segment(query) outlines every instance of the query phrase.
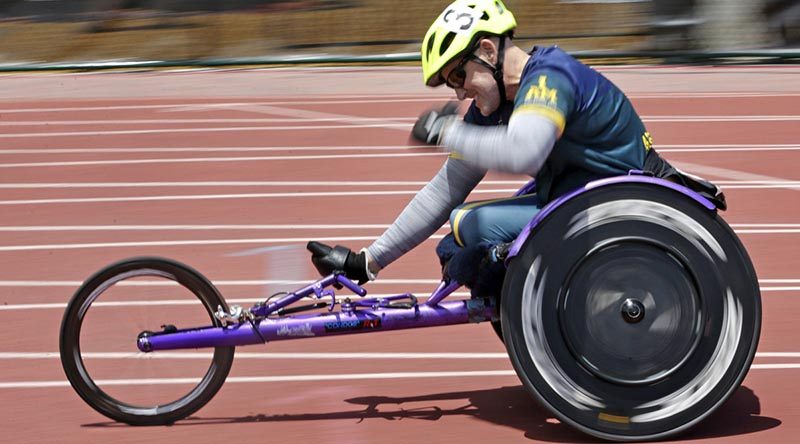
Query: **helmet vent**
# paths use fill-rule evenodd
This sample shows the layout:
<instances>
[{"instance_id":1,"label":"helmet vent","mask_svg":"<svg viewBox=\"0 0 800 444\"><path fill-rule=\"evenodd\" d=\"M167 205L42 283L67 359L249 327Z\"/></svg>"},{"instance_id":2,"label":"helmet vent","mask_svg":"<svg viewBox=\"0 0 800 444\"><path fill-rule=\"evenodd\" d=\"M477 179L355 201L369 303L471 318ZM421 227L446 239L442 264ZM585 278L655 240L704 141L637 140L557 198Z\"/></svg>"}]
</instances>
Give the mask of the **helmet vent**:
<instances>
[{"instance_id":1,"label":"helmet vent","mask_svg":"<svg viewBox=\"0 0 800 444\"><path fill-rule=\"evenodd\" d=\"M426 46L426 50L425 54L428 61L430 60L432 51L434 46L435 36L431 35L428 39Z\"/></svg>"},{"instance_id":2,"label":"helmet vent","mask_svg":"<svg viewBox=\"0 0 800 444\"><path fill-rule=\"evenodd\" d=\"M488 21L489 20L489 16L486 11L484 11L482 16L480 20Z\"/></svg>"},{"instance_id":3,"label":"helmet vent","mask_svg":"<svg viewBox=\"0 0 800 444\"><path fill-rule=\"evenodd\" d=\"M495 6L497 7L498 13L503 14L504 10L504 8L502 4L498 1L495 1Z\"/></svg>"},{"instance_id":4,"label":"helmet vent","mask_svg":"<svg viewBox=\"0 0 800 444\"><path fill-rule=\"evenodd\" d=\"M440 56L444 54L450 46L456 35L454 32L449 32L443 39L443 40L440 46L439 51Z\"/></svg>"}]
</instances>

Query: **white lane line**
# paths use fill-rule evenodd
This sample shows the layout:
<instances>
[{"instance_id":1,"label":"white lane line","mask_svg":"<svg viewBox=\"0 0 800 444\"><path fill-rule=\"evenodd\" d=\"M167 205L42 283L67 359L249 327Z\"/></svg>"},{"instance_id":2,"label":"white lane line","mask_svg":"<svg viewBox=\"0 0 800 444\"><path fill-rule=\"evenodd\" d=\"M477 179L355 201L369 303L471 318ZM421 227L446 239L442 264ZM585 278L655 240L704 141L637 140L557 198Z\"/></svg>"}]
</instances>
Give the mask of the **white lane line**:
<instances>
[{"instance_id":1,"label":"white lane line","mask_svg":"<svg viewBox=\"0 0 800 444\"><path fill-rule=\"evenodd\" d=\"M99 301L92 304L93 307L108 308L131 307L172 306L194 306L198 304L198 300L186 299L180 300L129 301L104 302ZM5 311L28 310L53 309L63 310L67 304L65 303L34 303L30 304L16 304L0 305L0 312ZM255 298L239 299L235 298L226 300L229 304L252 304L265 301L263 297L261 298ZM429 288L421 291L414 291L404 290L416 295L421 302L426 300L433 289ZM470 292L454 292L447 298L450 300L462 300L470 297ZM397 295L400 293L370 293L369 298L377 298Z\"/></svg>"},{"instance_id":2,"label":"white lane line","mask_svg":"<svg viewBox=\"0 0 800 444\"><path fill-rule=\"evenodd\" d=\"M328 122L333 121L340 122L351 125L355 123L368 122L378 122L383 126L390 129L399 129L394 125L402 123L412 123L416 120L416 116L402 117L394 117L380 118L372 120L361 120L365 118L356 116L308 110L288 107L259 104L252 104L252 105L232 107L234 111L271 115L277 115L291 118L290 122L310 122L323 121Z\"/></svg>"},{"instance_id":3,"label":"white lane line","mask_svg":"<svg viewBox=\"0 0 800 444\"><path fill-rule=\"evenodd\" d=\"M184 305L197 305L197 300L161 300L159 301L129 301L107 302L95 302L91 307L106 308L133 307L183 306ZM0 312L7 311L44 310L64 310L67 306L67 302L54 302L46 303L25 304L14 304L0 305ZM265 298L250 298L246 299L231 299L226 301L230 304L253 304L259 302L263 302ZM453 292L447 299L456 301L459 300L468 299L471 295L467 292ZM793 290L785 290L784 287L761 287L761 291L765 293L772 291L800 291L800 287L793 287ZM419 296L423 294L427 295L431 292L431 288L421 291L409 291L413 294L421 301L427 300L428 296ZM396 293L388 293L378 294L370 293L368 297L381 297L398 295ZM73 286L76 287L81 284L77 284ZM306 283L311 282L310 278Z\"/></svg>"},{"instance_id":4,"label":"white lane line","mask_svg":"<svg viewBox=\"0 0 800 444\"><path fill-rule=\"evenodd\" d=\"M170 181L148 182L63 182L41 183L0 183L0 189L51 189L120 188L153 188L174 187L178 188L211 187L349 187L400 186L410 186L421 187L427 184L427 180L407 181L298 181L288 180L286 181ZM727 188L739 186L748 187L754 186L781 187L791 187L800 186L800 181L756 180L714 180L716 184ZM479 186L492 186L503 185L520 187L529 181L523 180L486 180L480 182Z\"/></svg>"},{"instance_id":5,"label":"white lane line","mask_svg":"<svg viewBox=\"0 0 800 444\"><path fill-rule=\"evenodd\" d=\"M717 182L714 182L719 184L723 189L723 191L729 189L775 189L779 188L792 189L800 188L800 182L785 182L781 183L761 184L736 184L722 185Z\"/></svg>"},{"instance_id":6,"label":"white lane line","mask_svg":"<svg viewBox=\"0 0 800 444\"><path fill-rule=\"evenodd\" d=\"M126 301L104 302L95 302L92 306L108 308L154 306L173 306L196 305L198 301L189 299L181 300ZM54 309L62 310L68 304L64 303L46 303L12 304L0 305L0 312L5 311ZM782 291L800 291L800 287L790 287L768 286L761 285L760 288L761 292ZM259 302L263 302L264 298L247 298L243 299L233 298L226 301L232 304L251 304ZM420 301L425 301L433 288L429 288L417 291L405 289L404 290L416 295ZM459 300L470 297L469 292L455 292L450 295L450 300ZM396 295L399 293L369 293L369 297L383 297ZM220 288L226 285L215 280L214 284ZM310 279L296 285L306 285L313 279ZM77 287L82 283L76 282L71 287ZM165 286L174 286L167 282L161 284ZM438 280L430 280L431 284L438 283ZM123 282L116 285L125 285L130 283ZM46 285L38 285L43 288Z\"/></svg>"},{"instance_id":7,"label":"white lane line","mask_svg":"<svg viewBox=\"0 0 800 444\"><path fill-rule=\"evenodd\" d=\"M85 226L0 226L0 232L18 232L59 231L188 231L229 230L282 230L286 229L315 230L331 229L335 230L344 229L387 229L390 224L345 224L335 225L313 224L282 224L260 225L256 224L250 225L227 225L221 224L219 225L107 225Z\"/></svg>"},{"instance_id":8,"label":"white lane line","mask_svg":"<svg viewBox=\"0 0 800 444\"><path fill-rule=\"evenodd\" d=\"M414 122L417 118L400 116L380 118L372 117L343 116L339 117L306 117L302 118L296 117L274 118L252 118L182 119L141 119L119 120L64 120L56 121L52 120L30 121L0 121L0 127L29 126L76 126L99 125L151 125L174 124L201 124L216 123L221 124L244 123L293 123L316 122L340 122L344 120L356 123L377 123L384 124L388 121L391 123Z\"/></svg>"},{"instance_id":9,"label":"white lane line","mask_svg":"<svg viewBox=\"0 0 800 444\"><path fill-rule=\"evenodd\" d=\"M718 177L731 180L737 180L765 182L791 182L791 181L781 178L758 174L754 174L749 172L691 163L681 161L681 162L674 161L671 163L685 171L691 172L695 174L707 177ZM789 188L794 190L796 188Z\"/></svg>"},{"instance_id":10,"label":"white lane line","mask_svg":"<svg viewBox=\"0 0 800 444\"><path fill-rule=\"evenodd\" d=\"M432 103L453 98L452 96L432 95L390 95L377 97L373 96L354 96L346 95L334 97L309 100L304 99L249 102L223 102L157 104L145 105L119 105L97 106L8 108L0 110L0 114L17 114L69 112L137 110L162 110L166 112L178 112L221 109L258 105L275 106L363 104L404 103ZM633 99L695 98L713 98L722 97L726 98L751 97L795 97L800 93L781 93L768 91L763 93L755 92L730 93L726 92L714 93L693 93L689 92L663 93L632 93L627 96Z\"/></svg>"},{"instance_id":11,"label":"white lane line","mask_svg":"<svg viewBox=\"0 0 800 444\"><path fill-rule=\"evenodd\" d=\"M303 375L269 376L237 377L227 377L226 383L258 383L283 382L334 381L384 379L408 379L470 377L494 377L517 376L513 370L496 370L492 371L463 371L441 372L405 372L383 373L337 374ZM145 379L125 379L99 380L94 382L99 386L129 386L152 385L195 384L199 382L199 378L149 378ZM0 382L0 389L27 388L42 388L69 387L69 382L58 380L45 381ZM762 369L800 369L800 364L788 363L790 364L754 364L750 368L755 370Z\"/></svg>"},{"instance_id":12,"label":"white lane line","mask_svg":"<svg viewBox=\"0 0 800 444\"><path fill-rule=\"evenodd\" d=\"M774 91L754 92L702 92L695 93L687 91L685 92L672 92L650 93L637 93L625 94L631 99L692 99L715 98L742 98L783 97L795 97L800 96L800 92L778 92Z\"/></svg>"},{"instance_id":13,"label":"white lane line","mask_svg":"<svg viewBox=\"0 0 800 444\"><path fill-rule=\"evenodd\" d=\"M751 366L751 369L761 370L762 369L800 369L800 363L783 364L779 363L773 364L755 364Z\"/></svg>"},{"instance_id":14,"label":"white lane line","mask_svg":"<svg viewBox=\"0 0 800 444\"><path fill-rule=\"evenodd\" d=\"M111 248L157 246L223 245L238 244L266 244L307 243L308 237L303 238L271 238L249 239L222 239L200 240L160 241L130 242L92 243L68 244L33 245L0 246L0 251L24 251L47 250L77 249L90 248ZM375 240L378 236L345 236L343 237L321 237L316 240L323 241L337 242L352 241L370 241ZM440 239L445 235L433 235L428 239Z\"/></svg>"},{"instance_id":15,"label":"white lane line","mask_svg":"<svg viewBox=\"0 0 800 444\"><path fill-rule=\"evenodd\" d=\"M308 285L314 278L309 277L308 279L298 280L215 280L213 282L215 286L253 286L276 285ZM0 280L0 287L73 287L81 285L83 281L35 281L13 280ZM380 279L369 284L369 286L381 285L416 284L437 284L441 281L438 279ZM140 280L138 281L124 281L117 284L118 285L150 287L171 286L176 285L172 282L163 280L153 281L148 281Z\"/></svg>"},{"instance_id":16,"label":"white lane line","mask_svg":"<svg viewBox=\"0 0 800 444\"><path fill-rule=\"evenodd\" d=\"M224 200L233 199L299 198L331 197L360 196L394 196L413 195L417 194L418 189L412 190L357 191L291 192L257 193L224 194L172 195L143 196L111 197L65 198L38 199L0 200L0 205L4 206L21 205L70 204L137 202L168 201ZM471 191L474 195L486 194L509 195L517 191L517 188L503 189L479 189ZM737 187L743 189L753 188L757 189L762 188L757 186ZM757 230L752 232L770 232L779 233L779 230L769 231ZM779 187L793 190L799 187ZM790 230L782 232L796 232Z\"/></svg>"},{"instance_id":17,"label":"white lane line","mask_svg":"<svg viewBox=\"0 0 800 444\"><path fill-rule=\"evenodd\" d=\"M791 229L743 229L735 230L736 233L741 235L744 234L795 234L800 233L800 228L793 228Z\"/></svg>"},{"instance_id":18,"label":"white lane line","mask_svg":"<svg viewBox=\"0 0 800 444\"><path fill-rule=\"evenodd\" d=\"M202 195L172 195L150 196L114 197L82 198L64 198L17 200L0 200L0 205L62 204L73 203L101 203L189 200L236 199L271 198L298 198L321 197L368 196L390 196L415 195L419 190L358 191L301 192L224 194ZM473 194L513 194L518 189L477 189L472 191Z\"/></svg>"},{"instance_id":19,"label":"white lane line","mask_svg":"<svg viewBox=\"0 0 800 444\"><path fill-rule=\"evenodd\" d=\"M62 162L41 162L19 163L0 163L0 168L11 168L32 167L36 168L58 166L118 165L144 164L187 163L210 162L236 162L269 161L304 160L349 159L382 158L423 157L429 156L444 157L446 153L430 151L424 152L377 154L366 153L358 154L320 155L269 156L223 157L176 158L160 159L139 159L117 160L74 161Z\"/></svg>"},{"instance_id":20,"label":"white lane line","mask_svg":"<svg viewBox=\"0 0 800 444\"><path fill-rule=\"evenodd\" d=\"M175 152L259 152L282 151L325 151L417 149L431 148L427 146L385 145L387 146L307 146L243 147L163 147L141 148L37 148L25 149L0 149L0 154L81 154L104 153L152 153ZM658 151L663 153L726 152L751 151L755 152L766 151L795 151L800 150L800 145L794 144L715 144L711 145L695 144L676 145L672 144L657 144Z\"/></svg>"},{"instance_id":21,"label":"white lane line","mask_svg":"<svg viewBox=\"0 0 800 444\"><path fill-rule=\"evenodd\" d=\"M58 137L85 136L130 135L176 133L188 133L262 131L297 131L343 129L386 128L407 131L412 127L412 123L392 123L388 119L385 123L363 124L357 123L338 125L303 125L301 120L297 121L302 124L286 126L261 126L227 127L183 128L128 130L47 132L48 133L22 133L0 134L0 138L12 139L21 138L35 138ZM793 121L800 120L800 116L761 116L745 116L748 118L721 118L724 116L712 116L705 118L699 116L690 120L677 116L668 116L673 118L642 118L645 123L683 123L736 122ZM334 119L342 122L345 119Z\"/></svg>"},{"instance_id":22,"label":"white lane line","mask_svg":"<svg viewBox=\"0 0 800 444\"><path fill-rule=\"evenodd\" d=\"M152 301L134 301L96 302L92 305L101 308L140 307L171 306L189 306L198 304L196 300L156 300ZM67 302L62 303L40 303L18 304L8 304L0 305L0 312L7 311L40 310L62 310L66 308ZM232 304L253 304L259 302L263 302L264 298L248 298L242 299L234 298L226 301ZM777 291L800 291L800 287L778 287L760 286L761 292ZM454 292L449 296L450 300L462 300L470 297L469 292ZM422 301L426 300L432 288L420 291L409 291L413 294L417 295L418 299ZM395 295L399 293L370 293L368 297L382 297ZM219 283L215 282L218 287L223 287ZM77 287L81 283L76 283L73 287ZM786 290L786 288L793 288L790 290ZM311 282L310 278L306 283ZM423 294L427 296L419 296Z\"/></svg>"},{"instance_id":23,"label":"white lane line","mask_svg":"<svg viewBox=\"0 0 800 444\"><path fill-rule=\"evenodd\" d=\"M449 372L404 372L382 373L341 374L269 376L247 377L228 377L225 383L256 383L279 382L327 381L388 379L471 377L516 376L515 372L511 370L498 370L494 371L471 371ZM196 384L201 379L197 378L149 378L140 380L130 379L98 380L94 382L99 386L146 385ZM65 381L31 381L27 382L0 382L0 389L9 388L33 388L68 387L69 383Z\"/></svg>"},{"instance_id":24,"label":"white lane line","mask_svg":"<svg viewBox=\"0 0 800 444\"><path fill-rule=\"evenodd\" d=\"M116 165L161 164L177 163L226 162L277 161L303 160L348 159L387 158L424 157L432 156L442 157L446 154L430 148L426 150L415 146L404 152L392 153L364 153L317 155L254 156L216 157L198 157L164 158L103 160L64 161L48 162L0 163L0 168L25 168L32 167L36 168L49 167L79 166ZM769 178L764 175L762 181L781 182L794 182L785 179Z\"/></svg>"},{"instance_id":25,"label":"white lane line","mask_svg":"<svg viewBox=\"0 0 800 444\"><path fill-rule=\"evenodd\" d=\"M496 353L420 352L387 352L351 352L319 353L311 352L301 353L259 352L236 352L235 359L311 360L372 359L405 360L425 359L436 360L508 359L508 354L501 352ZM206 359L212 357L212 352L158 352L152 353L130 352L82 352L80 356L84 359ZM10 360L15 359L60 359L60 352L0 352L0 359ZM800 358L800 353L792 352L757 352L755 358Z\"/></svg>"},{"instance_id":26,"label":"white lane line","mask_svg":"<svg viewBox=\"0 0 800 444\"><path fill-rule=\"evenodd\" d=\"M794 144L710 144L706 145L702 144L657 144L656 149L661 153L675 153L712 152L731 152L752 151L756 152L763 151L793 151L800 150L800 145Z\"/></svg>"},{"instance_id":27,"label":"white lane line","mask_svg":"<svg viewBox=\"0 0 800 444\"><path fill-rule=\"evenodd\" d=\"M426 352L394 353L372 352L301 353L249 352L236 352L235 359L272 359L283 360L312 359L329 360L352 359L397 359L401 360L414 359L435 359L439 360L462 359L497 359L508 358L507 353L446 353ZM130 352L82 352L81 357L85 359L204 359L212 357L212 352L162 352L152 353ZM19 352L0 352L0 359L60 359L60 352L35 352L31 353ZM796 354L791 354L787 357L800 357L800 353Z\"/></svg>"},{"instance_id":28,"label":"white lane line","mask_svg":"<svg viewBox=\"0 0 800 444\"><path fill-rule=\"evenodd\" d=\"M82 154L105 153L161 153L174 152L187 153L226 152L262 152L285 151L374 151L420 149L430 149L430 146L414 145L366 145L362 146L348 145L341 146L283 146L261 147L173 147L133 148L52 148L43 149L39 148L25 149L0 149L0 154Z\"/></svg>"},{"instance_id":29,"label":"white lane line","mask_svg":"<svg viewBox=\"0 0 800 444\"><path fill-rule=\"evenodd\" d=\"M729 116L717 115L658 115L656 116L641 116L642 120L647 123L684 122L682 123L703 122L754 122L777 121L795 121L800 120L800 115L733 115Z\"/></svg>"},{"instance_id":30,"label":"white lane line","mask_svg":"<svg viewBox=\"0 0 800 444\"><path fill-rule=\"evenodd\" d=\"M59 189L82 188L152 188L175 187L179 188L196 187L322 187L362 187L369 188L377 186L405 186L424 187L429 181L298 181L289 181L204 181L200 182L194 181L172 182L86 182L54 183L0 183L0 189L47 189L52 188ZM481 182L480 185L499 185L522 186L527 181L515 180L490 180Z\"/></svg>"},{"instance_id":31,"label":"white lane line","mask_svg":"<svg viewBox=\"0 0 800 444\"><path fill-rule=\"evenodd\" d=\"M370 104L397 103L435 103L440 101L453 99L452 95L432 94L414 95L389 94L385 95L337 95L310 100L306 99L249 102L174 103L170 104L135 105L85 106L62 107L44 107L12 108L0 109L0 114L19 114L57 112L110 111L127 110L162 110L166 112L174 112L191 111L202 109L226 108L247 105L267 105L282 106L315 105ZM627 94L630 99L668 99L737 98L786 97L793 97L800 96L798 92L755 91L747 92L688 92L634 93Z\"/></svg>"},{"instance_id":32,"label":"white lane line","mask_svg":"<svg viewBox=\"0 0 800 444\"><path fill-rule=\"evenodd\" d=\"M18 245L8 245L0 246L0 251L27 251L50 250L108 248L143 247L168 246L224 245L243 244L278 244L305 243L309 241L307 237L293 238L254 238L232 239L201 239L179 240L143 241L81 243L52 244ZM354 241L374 241L378 236L332 236L317 237L319 241L339 242ZM794 234L800 232L800 229L755 229L751 230L735 230L740 234ZM427 240L441 239L444 234L434 234Z\"/></svg>"},{"instance_id":33,"label":"white lane line","mask_svg":"<svg viewBox=\"0 0 800 444\"><path fill-rule=\"evenodd\" d=\"M58 112L107 111L130 110L164 110L168 112L181 112L186 111L222 109L243 106L261 105L286 106L309 105L322 105L329 104L333 105L350 104L383 103L435 102L444 99L440 96L428 96L406 97L388 96L384 98L369 98L359 99L355 98L324 100L295 100L289 101L285 100L277 101L249 102L194 103L184 103L149 105L120 105L98 106L55 107L43 108L18 108L0 109L0 114L16 114ZM350 97L375 97L373 96L346 96Z\"/></svg>"},{"instance_id":34,"label":"white lane line","mask_svg":"<svg viewBox=\"0 0 800 444\"><path fill-rule=\"evenodd\" d=\"M315 278L311 278L300 280L296 279L292 280L213 280L214 286L253 286L276 285L307 285ZM45 281L41 280L32 281L26 280L0 280L0 287L73 287L80 286L84 281L62 280ZM384 285L437 284L441 281L437 278L417 279L387 279L377 280L368 284L369 286ZM136 281L124 281L117 284L126 286L149 287L174 286L174 282L163 280L157 280L151 281L140 280ZM800 284L800 279L758 279L764 290L764 284Z\"/></svg>"},{"instance_id":35,"label":"white lane line","mask_svg":"<svg viewBox=\"0 0 800 444\"><path fill-rule=\"evenodd\" d=\"M407 116L362 117L350 115L339 115L324 113L308 112L290 117L272 118L227 118L161 119L120 119L98 120L50 120L4 121L0 122L0 127L43 126L47 127L62 126L138 125L195 124L230 124L253 123L296 123L300 124L326 122L367 123L377 123L381 125L393 125L417 121L417 116ZM641 116L642 120L647 123L680 122L735 122L794 121L800 120L800 115L733 115L729 116L717 115L657 115L653 116ZM280 115L285 113L274 112L275 108L261 105L246 106L226 108L237 111L259 112L263 114Z\"/></svg>"},{"instance_id":36,"label":"white lane line","mask_svg":"<svg viewBox=\"0 0 800 444\"><path fill-rule=\"evenodd\" d=\"M233 239L205 239L149 241L109 242L85 243L53 244L18 245L8 245L0 246L0 252L7 251L26 251L49 250L106 248L141 247L170 246L226 245L241 244L270 244L307 243L308 237L303 238L255 238ZM800 229L743 229L734 231L738 234L794 234L799 233ZM378 236L346 236L334 237L326 236L317 238L317 240L334 242L345 241L374 241ZM431 236L428 240L441 239L444 235L436 234Z\"/></svg>"},{"instance_id":37,"label":"white lane line","mask_svg":"<svg viewBox=\"0 0 800 444\"><path fill-rule=\"evenodd\" d=\"M201 231L234 230L320 230L328 229L335 230L387 229L391 224L384 224L240 224L236 225L228 224L193 225L72 225L64 226L58 225L36 226L0 226L0 232L31 232L72 231L87 231L91 232L102 231ZM791 230L800 230L800 224L729 224L732 228L745 231L771 233L775 230L782 230L792 232ZM448 229L450 224L445 224L441 229Z\"/></svg>"},{"instance_id":38,"label":"white lane line","mask_svg":"<svg viewBox=\"0 0 800 444\"><path fill-rule=\"evenodd\" d=\"M385 128L400 129L406 131L411 129L411 124L388 124L355 124L333 125L302 125L280 126L258 126L236 127L192 128L183 128L136 130L85 131L69 132L27 133L0 134L0 138L12 139L19 138L35 138L58 137L85 136L129 135L150 134L198 133L217 132L269 131L297 131L343 129Z\"/></svg>"}]
</instances>

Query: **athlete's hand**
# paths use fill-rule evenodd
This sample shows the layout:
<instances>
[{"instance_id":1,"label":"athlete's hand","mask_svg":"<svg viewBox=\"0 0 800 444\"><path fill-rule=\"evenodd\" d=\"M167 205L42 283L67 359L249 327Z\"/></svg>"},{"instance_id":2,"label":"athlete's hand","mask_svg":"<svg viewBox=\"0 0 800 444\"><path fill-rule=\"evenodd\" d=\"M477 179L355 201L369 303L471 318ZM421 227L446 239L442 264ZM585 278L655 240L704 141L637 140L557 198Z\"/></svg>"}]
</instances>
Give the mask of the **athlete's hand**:
<instances>
[{"instance_id":1,"label":"athlete's hand","mask_svg":"<svg viewBox=\"0 0 800 444\"><path fill-rule=\"evenodd\" d=\"M326 276L336 271L344 272L345 276L353 280L357 280L360 285L370 280L367 270L367 261L365 252L355 253L348 248L338 245L333 248L325 244L311 240L307 245L307 249L312 253L312 262L317 270L322 276Z\"/></svg>"},{"instance_id":2,"label":"athlete's hand","mask_svg":"<svg viewBox=\"0 0 800 444\"><path fill-rule=\"evenodd\" d=\"M443 107L439 109L431 109L422 114L415 123L411 134L413 139L420 142L431 145L436 145L440 144L442 136L447 126L458 118L458 102L450 101Z\"/></svg>"}]
</instances>

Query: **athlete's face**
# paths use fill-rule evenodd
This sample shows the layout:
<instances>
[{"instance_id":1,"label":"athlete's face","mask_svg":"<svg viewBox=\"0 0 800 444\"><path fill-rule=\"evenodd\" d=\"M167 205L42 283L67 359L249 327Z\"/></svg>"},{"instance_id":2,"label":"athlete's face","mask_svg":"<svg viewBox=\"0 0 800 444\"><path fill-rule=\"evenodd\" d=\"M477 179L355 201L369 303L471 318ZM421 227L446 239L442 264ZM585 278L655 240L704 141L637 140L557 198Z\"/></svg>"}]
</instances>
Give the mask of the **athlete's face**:
<instances>
[{"instance_id":1,"label":"athlete's face","mask_svg":"<svg viewBox=\"0 0 800 444\"><path fill-rule=\"evenodd\" d=\"M488 116L498 108L500 103L499 90L492 74L493 65L488 59L492 60L492 53L485 51L483 42L476 53L468 53L464 58L454 61L442 70L442 75L448 86L454 89L459 100L463 100L467 98L474 100L481 114ZM490 40L485 40L491 44Z\"/></svg>"}]
</instances>

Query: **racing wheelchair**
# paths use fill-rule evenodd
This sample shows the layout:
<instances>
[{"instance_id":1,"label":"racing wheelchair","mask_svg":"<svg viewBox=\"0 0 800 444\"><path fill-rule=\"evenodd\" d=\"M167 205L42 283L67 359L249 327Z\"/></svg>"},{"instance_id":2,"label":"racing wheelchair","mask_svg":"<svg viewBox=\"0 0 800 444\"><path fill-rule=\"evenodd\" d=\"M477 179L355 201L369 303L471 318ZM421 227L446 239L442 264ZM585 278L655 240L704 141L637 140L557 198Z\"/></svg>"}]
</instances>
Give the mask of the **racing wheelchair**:
<instances>
[{"instance_id":1,"label":"racing wheelchair","mask_svg":"<svg viewBox=\"0 0 800 444\"><path fill-rule=\"evenodd\" d=\"M411 293L367 297L367 290L337 271L292 292L275 295L248 308L229 306L210 281L188 266L167 259L140 256L107 266L91 277L76 292L67 307L60 330L60 357L66 376L78 395L98 412L116 421L137 425L169 424L190 416L213 398L230 372L236 346L285 340L491 321L503 340L516 373L528 392L560 420L592 436L616 441L660 440L688 429L714 412L740 386L754 358L761 326L760 294L756 273L744 247L718 213L717 204L685 186L639 173L594 181L545 205L510 246L500 299L474 297L467 300L444 300L462 285L445 278L424 302ZM178 357L188 355L203 362L198 378L171 379L176 390L167 401L148 404L125 398L92 366L86 341L104 332L82 328L114 287L145 285L146 292L182 290L195 299L177 312L181 318L191 306L201 313L187 325L158 321L125 341L130 350L155 358L166 352ZM177 355L169 351L208 348L211 353ZM164 279L170 285L148 287L153 279ZM344 288L355 295L346 299L335 293ZM159 383L151 379L138 382L143 385Z\"/></svg>"}]
</instances>

